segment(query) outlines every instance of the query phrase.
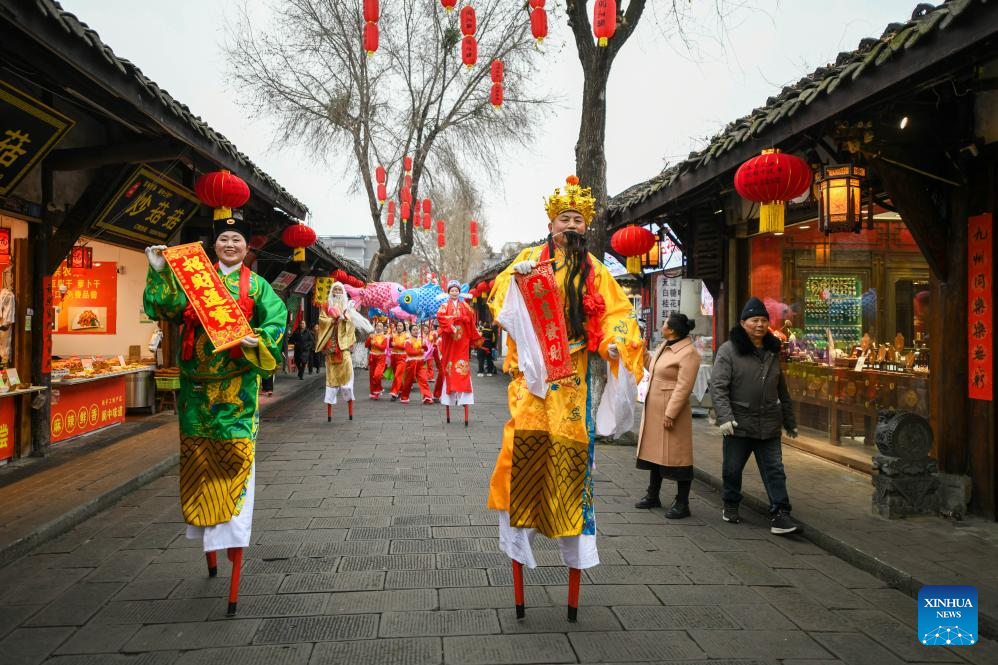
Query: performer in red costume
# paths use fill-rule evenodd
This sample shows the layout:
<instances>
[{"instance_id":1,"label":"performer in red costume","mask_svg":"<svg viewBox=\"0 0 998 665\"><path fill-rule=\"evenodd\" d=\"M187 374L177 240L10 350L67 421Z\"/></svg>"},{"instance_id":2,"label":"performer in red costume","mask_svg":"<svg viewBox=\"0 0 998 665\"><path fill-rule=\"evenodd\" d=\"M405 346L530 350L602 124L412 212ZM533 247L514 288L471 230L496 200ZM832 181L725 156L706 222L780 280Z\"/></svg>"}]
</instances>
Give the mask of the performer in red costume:
<instances>
[{"instance_id":1,"label":"performer in red costume","mask_svg":"<svg viewBox=\"0 0 998 665\"><path fill-rule=\"evenodd\" d=\"M396 401L398 396L405 370L405 362L406 358L405 345L408 335L406 331L406 326L404 322L398 321L395 325L395 332L391 335L390 350L390 361L394 376L390 392L392 401Z\"/></svg>"},{"instance_id":2,"label":"performer in red costume","mask_svg":"<svg viewBox=\"0 0 998 665\"><path fill-rule=\"evenodd\" d=\"M387 358L386 354L390 341L389 337L385 333L385 326L380 321L375 324L375 332L366 340L365 345L369 352L368 366L369 370L370 399L379 400L383 392L382 379L386 368Z\"/></svg>"},{"instance_id":3,"label":"performer in red costume","mask_svg":"<svg viewBox=\"0 0 998 665\"><path fill-rule=\"evenodd\" d=\"M477 318L469 305L461 300L461 292L460 283L452 279L448 284L448 300L438 309L437 318L439 323L442 385L441 403L445 405L447 414L447 422L450 422L450 405L463 405L465 413L465 426L469 425L469 406L474 403L474 397L470 369L470 349L482 345L482 338L477 328Z\"/></svg>"},{"instance_id":4,"label":"performer in red costume","mask_svg":"<svg viewBox=\"0 0 998 665\"><path fill-rule=\"evenodd\" d=\"M424 404L433 404L432 397L427 381L428 367L428 355L429 349L422 335L419 324L411 324L410 333L405 345L407 355L404 378L402 382L399 401L404 404L408 403L411 390L413 383L417 381Z\"/></svg>"}]
</instances>

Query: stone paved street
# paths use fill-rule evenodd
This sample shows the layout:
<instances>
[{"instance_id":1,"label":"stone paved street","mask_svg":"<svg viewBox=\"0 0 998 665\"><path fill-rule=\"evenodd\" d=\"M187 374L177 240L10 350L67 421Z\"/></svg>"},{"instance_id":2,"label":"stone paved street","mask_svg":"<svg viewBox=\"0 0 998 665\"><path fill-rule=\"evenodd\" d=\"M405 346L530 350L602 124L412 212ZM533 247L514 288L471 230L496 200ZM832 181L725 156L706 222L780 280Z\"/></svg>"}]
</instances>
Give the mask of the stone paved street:
<instances>
[{"instance_id":1,"label":"stone paved street","mask_svg":"<svg viewBox=\"0 0 998 665\"><path fill-rule=\"evenodd\" d=\"M619 451L598 450L596 495L601 565L584 573L579 623L565 622L566 574L553 543L538 537L539 569L526 572L526 620L514 619L509 561L497 550L496 516L484 509L487 484L506 413L503 377L476 379L477 399L471 426L443 423L442 408L360 400L352 423L341 406L327 425L318 386L306 401L276 407L265 416L259 437L254 545L247 553L238 618L225 619L228 563L221 563L218 579L208 579L198 543L183 539L175 474L160 478L0 571L0 661L5 665L44 663L239 664L453 664L701 661L749 663L996 663L998 647L990 641L963 648L925 647L916 641L916 601L805 541L770 536L762 516L750 514L741 526L720 521L717 495L704 485L694 487L693 518L671 523L658 511L637 511L632 507L647 478ZM366 386L367 374L359 371L356 385Z\"/></svg>"}]
</instances>

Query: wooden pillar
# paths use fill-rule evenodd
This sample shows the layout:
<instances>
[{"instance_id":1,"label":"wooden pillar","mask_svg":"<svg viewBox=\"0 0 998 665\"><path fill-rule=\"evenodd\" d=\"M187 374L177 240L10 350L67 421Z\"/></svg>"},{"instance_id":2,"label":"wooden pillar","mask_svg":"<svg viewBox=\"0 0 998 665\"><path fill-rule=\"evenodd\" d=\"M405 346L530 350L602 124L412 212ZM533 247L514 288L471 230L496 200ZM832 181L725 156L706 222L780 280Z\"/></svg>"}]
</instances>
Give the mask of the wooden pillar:
<instances>
[{"instance_id":1,"label":"wooden pillar","mask_svg":"<svg viewBox=\"0 0 998 665\"><path fill-rule=\"evenodd\" d=\"M52 341L51 324L51 295L51 272L49 268L49 246L52 230L52 221L49 206L52 201L53 178L51 169L42 164L42 223L29 226L29 241L35 273L32 283L32 304L33 312L30 336L33 351L31 360L32 380L34 384L51 389L51 345ZM45 396L40 407L31 410L31 454L37 456L47 455L51 445L50 423L51 411L51 390L41 394Z\"/></svg>"},{"instance_id":2,"label":"wooden pillar","mask_svg":"<svg viewBox=\"0 0 998 665\"><path fill-rule=\"evenodd\" d=\"M33 310L33 284L35 280L30 246L28 239L13 239L14 283L16 310L14 333L14 345L13 366L17 369L22 381L36 383L32 368L32 335L26 328L29 320L29 312ZM20 457L30 454L32 426L30 399L20 398L15 456Z\"/></svg>"}]
</instances>

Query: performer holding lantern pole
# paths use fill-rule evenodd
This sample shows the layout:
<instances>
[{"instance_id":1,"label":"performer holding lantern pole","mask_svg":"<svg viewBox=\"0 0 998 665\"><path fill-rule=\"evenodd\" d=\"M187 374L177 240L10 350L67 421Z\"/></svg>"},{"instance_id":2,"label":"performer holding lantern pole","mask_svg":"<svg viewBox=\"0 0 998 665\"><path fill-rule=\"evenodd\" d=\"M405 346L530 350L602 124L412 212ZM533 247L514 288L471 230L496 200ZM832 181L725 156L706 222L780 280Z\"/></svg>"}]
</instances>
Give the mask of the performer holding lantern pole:
<instances>
[{"instance_id":1,"label":"performer holding lantern pole","mask_svg":"<svg viewBox=\"0 0 998 665\"><path fill-rule=\"evenodd\" d=\"M429 359L432 349L426 344L426 339L422 334L422 327L417 322L410 325L410 334L405 346L407 355L405 366L405 373L400 390L399 401L403 404L408 404L412 386L415 381L418 385L423 404L433 404L432 395L428 385Z\"/></svg>"},{"instance_id":2,"label":"performer holding lantern pole","mask_svg":"<svg viewBox=\"0 0 998 665\"><path fill-rule=\"evenodd\" d=\"M373 400L379 400L383 392L382 380L386 368L387 358L387 350L391 340L385 333L385 326L381 321L377 321L374 326L374 333L366 340L365 345L369 351L368 367L369 371L369 398Z\"/></svg>"},{"instance_id":3,"label":"performer holding lantern pole","mask_svg":"<svg viewBox=\"0 0 998 665\"><path fill-rule=\"evenodd\" d=\"M474 398L470 367L470 349L481 345L482 339L478 331L476 317L470 306L461 300L461 285L457 280L451 280L447 286L448 300L438 309L437 318L439 323L441 370L441 376L437 379L443 381L440 402L445 405L446 421L450 423L450 405L464 406L464 424L468 427L469 419L469 406L474 404Z\"/></svg>"},{"instance_id":4,"label":"performer holding lantern pole","mask_svg":"<svg viewBox=\"0 0 998 665\"><path fill-rule=\"evenodd\" d=\"M393 373L392 384L390 389L391 401L397 401L405 371L406 355L405 347L408 335L405 322L398 320L395 324L395 332L391 335L390 352L391 355L390 360Z\"/></svg>"},{"instance_id":5,"label":"performer holding lantern pole","mask_svg":"<svg viewBox=\"0 0 998 665\"><path fill-rule=\"evenodd\" d=\"M213 268L199 243L170 248L160 245L145 249L150 267L143 297L145 313L152 319L163 319L183 325L180 359L180 393L178 409L180 432L180 499L188 539L202 539L210 576L217 575L217 550L226 550L232 565L228 615L236 613L243 549L249 545L254 501L255 473L255 443L259 425L258 400L261 378L272 374L282 362L281 343L287 320L287 309L267 282L244 265L250 231L238 212L225 208L216 211L214 249L219 261ZM242 335L225 343L218 340Z\"/></svg>"},{"instance_id":6,"label":"performer holding lantern pole","mask_svg":"<svg viewBox=\"0 0 998 665\"><path fill-rule=\"evenodd\" d=\"M581 570L598 564L593 501L594 412L591 362L609 361L615 379L634 382L642 374L643 346L631 302L603 264L586 251L586 230L596 211L590 188L581 188L574 175L546 201L549 235L546 244L525 249L497 279L488 303L497 321L508 332L509 342L505 368L512 378L507 390L511 417L504 429L501 448L491 480L488 507L500 512L500 547L512 560L517 618L524 617L523 566L536 567L532 544L536 532L558 540L563 562L569 567L568 621L576 621ZM612 399L616 381L609 381L603 399Z\"/></svg>"},{"instance_id":7,"label":"performer holding lantern pole","mask_svg":"<svg viewBox=\"0 0 998 665\"><path fill-rule=\"evenodd\" d=\"M353 404L354 398L353 383L354 377L351 351L356 341L357 331L370 332L374 329L367 320L357 312L355 304L348 299L344 286L340 281L332 285L326 305L319 313L319 331L315 347L327 353L325 402L327 406L327 422L331 422L332 406L343 400L347 401L349 421L353 419Z\"/></svg>"}]
</instances>

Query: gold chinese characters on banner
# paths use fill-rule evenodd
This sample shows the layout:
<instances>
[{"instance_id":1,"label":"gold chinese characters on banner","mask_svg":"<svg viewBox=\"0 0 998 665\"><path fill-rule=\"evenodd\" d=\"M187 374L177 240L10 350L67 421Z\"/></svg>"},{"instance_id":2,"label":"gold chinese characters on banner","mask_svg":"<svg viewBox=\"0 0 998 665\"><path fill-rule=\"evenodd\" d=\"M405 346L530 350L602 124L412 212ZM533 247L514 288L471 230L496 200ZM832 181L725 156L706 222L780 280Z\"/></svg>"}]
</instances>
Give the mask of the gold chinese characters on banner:
<instances>
[{"instance_id":1,"label":"gold chinese characters on banner","mask_svg":"<svg viewBox=\"0 0 998 665\"><path fill-rule=\"evenodd\" d=\"M244 338L254 333L242 311L226 288L206 254L200 241L164 249L163 255L169 267L177 279L217 352L236 346Z\"/></svg>"}]
</instances>

